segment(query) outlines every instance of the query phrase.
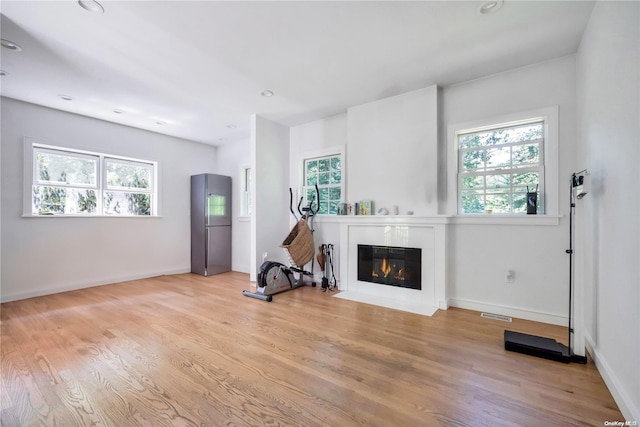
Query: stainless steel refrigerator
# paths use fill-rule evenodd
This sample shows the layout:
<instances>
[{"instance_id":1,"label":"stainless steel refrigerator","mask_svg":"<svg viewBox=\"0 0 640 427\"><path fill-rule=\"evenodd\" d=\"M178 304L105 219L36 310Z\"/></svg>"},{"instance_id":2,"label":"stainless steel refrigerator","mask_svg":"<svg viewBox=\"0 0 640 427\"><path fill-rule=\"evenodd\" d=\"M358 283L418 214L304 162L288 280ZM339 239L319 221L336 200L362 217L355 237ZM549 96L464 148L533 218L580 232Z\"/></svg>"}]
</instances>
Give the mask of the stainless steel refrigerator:
<instances>
[{"instance_id":1,"label":"stainless steel refrigerator","mask_svg":"<svg viewBox=\"0 0 640 427\"><path fill-rule=\"evenodd\" d=\"M191 175L191 272L206 276L231 271L231 177L212 174Z\"/></svg>"}]
</instances>

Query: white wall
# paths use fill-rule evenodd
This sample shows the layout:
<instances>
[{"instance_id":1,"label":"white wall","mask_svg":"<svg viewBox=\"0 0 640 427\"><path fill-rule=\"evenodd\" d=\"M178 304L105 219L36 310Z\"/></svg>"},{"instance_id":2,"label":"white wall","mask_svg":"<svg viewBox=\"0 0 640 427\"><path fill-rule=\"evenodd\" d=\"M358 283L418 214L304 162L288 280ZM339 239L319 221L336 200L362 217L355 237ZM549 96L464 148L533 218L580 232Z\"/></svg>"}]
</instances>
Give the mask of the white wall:
<instances>
[{"instance_id":1,"label":"white wall","mask_svg":"<svg viewBox=\"0 0 640 427\"><path fill-rule=\"evenodd\" d=\"M2 97L2 177L2 237L2 300L5 301L131 279L170 273L190 271L189 175L215 171L216 148L209 146L42 107ZM159 173L161 218L71 218L57 217L23 218L23 139L25 135L55 145L158 161Z\"/></svg>"},{"instance_id":2,"label":"white wall","mask_svg":"<svg viewBox=\"0 0 640 427\"><path fill-rule=\"evenodd\" d=\"M640 144L640 2L597 2L586 30L577 57L577 87L579 122L579 165L590 170L592 189L578 204L578 220L577 239L580 243L577 262L579 283L584 285L584 297L587 343L603 377L627 420L640 421L640 269L639 181Z\"/></svg>"},{"instance_id":3,"label":"white wall","mask_svg":"<svg viewBox=\"0 0 640 427\"><path fill-rule=\"evenodd\" d=\"M400 213L404 214L408 211L414 211L416 215L436 215L438 210L438 190L437 186L438 170L438 90L436 86L426 88L362 105L350 108L348 112L347 177L349 202L354 203L364 199L373 200L376 212L379 208L386 208L391 212L394 205L398 206Z\"/></svg>"},{"instance_id":4,"label":"white wall","mask_svg":"<svg viewBox=\"0 0 640 427\"><path fill-rule=\"evenodd\" d=\"M566 325L568 313L568 259L565 251L568 247L568 178L574 167L575 133L575 56L570 56L448 87L443 88L443 126L447 127L460 123L465 123L512 113L559 105L559 203L561 218L558 225L458 224L451 228L448 296L452 305L461 307ZM505 283L505 270L515 270L515 283ZM449 206L455 206L456 188L448 188Z\"/></svg>"},{"instance_id":5,"label":"white wall","mask_svg":"<svg viewBox=\"0 0 640 427\"><path fill-rule=\"evenodd\" d=\"M262 117L253 115L252 120L251 163L254 173L254 178L252 184L252 191L254 203L254 212L251 218L251 266L250 277L251 281L256 281L256 273L263 260L263 254L267 252L267 260L289 263L280 246L289 233L288 220L289 214L289 128L268 120Z\"/></svg>"},{"instance_id":6,"label":"white wall","mask_svg":"<svg viewBox=\"0 0 640 427\"><path fill-rule=\"evenodd\" d=\"M300 189L302 184L302 160L324 150L330 150L336 147L343 150L347 147L348 125L347 114L343 113L320 120L297 126L291 128L290 135L290 187L294 189ZM314 241L317 247L322 244L334 244L333 261L335 278L340 278L340 225L336 222L331 220L336 218L319 216L314 219ZM316 263L314 269L317 282L323 276ZM345 196L348 200L348 180L346 180ZM349 164L349 158L345 155L345 164ZM294 221L290 214L291 226Z\"/></svg>"},{"instance_id":7,"label":"white wall","mask_svg":"<svg viewBox=\"0 0 640 427\"><path fill-rule=\"evenodd\" d=\"M244 165L250 165L250 152L251 148L249 139L230 143L218 147L217 156L217 173L232 177L232 270L247 273L251 271L250 264L250 218L241 216L242 185L243 179L242 173Z\"/></svg>"}]
</instances>

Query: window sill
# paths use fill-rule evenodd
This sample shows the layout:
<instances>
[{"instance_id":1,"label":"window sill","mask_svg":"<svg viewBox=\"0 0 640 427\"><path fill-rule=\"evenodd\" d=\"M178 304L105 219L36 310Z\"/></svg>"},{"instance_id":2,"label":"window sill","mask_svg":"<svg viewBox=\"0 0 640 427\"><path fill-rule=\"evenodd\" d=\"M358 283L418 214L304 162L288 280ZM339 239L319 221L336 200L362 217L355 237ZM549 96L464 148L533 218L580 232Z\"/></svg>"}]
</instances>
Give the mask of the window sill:
<instances>
[{"instance_id":1,"label":"window sill","mask_svg":"<svg viewBox=\"0 0 640 427\"><path fill-rule=\"evenodd\" d=\"M42 215L24 214L20 217L25 218L82 218L110 218L133 219L162 219L162 216L153 216L131 215L74 215L70 214L64 215Z\"/></svg>"},{"instance_id":2,"label":"window sill","mask_svg":"<svg viewBox=\"0 0 640 427\"><path fill-rule=\"evenodd\" d=\"M348 215L344 216L340 215L318 215L313 221L317 223L375 223L379 222L394 223L437 223L453 225L499 225L522 226L557 226L560 222L561 215L511 215L489 214L480 214L476 215L447 215L425 216L391 215L372 215L364 216Z\"/></svg>"},{"instance_id":3,"label":"window sill","mask_svg":"<svg viewBox=\"0 0 640 427\"><path fill-rule=\"evenodd\" d=\"M479 214L477 215L455 215L451 217L451 223L455 224L472 225L512 225L535 226L555 226L559 225L561 215L511 215L489 214Z\"/></svg>"},{"instance_id":4,"label":"window sill","mask_svg":"<svg viewBox=\"0 0 640 427\"><path fill-rule=\"evenodd\" d=\"M237 218L238 222L249 222L251 221L251 217L249 216L238 216Z\"/></svg>"}]
</instances>

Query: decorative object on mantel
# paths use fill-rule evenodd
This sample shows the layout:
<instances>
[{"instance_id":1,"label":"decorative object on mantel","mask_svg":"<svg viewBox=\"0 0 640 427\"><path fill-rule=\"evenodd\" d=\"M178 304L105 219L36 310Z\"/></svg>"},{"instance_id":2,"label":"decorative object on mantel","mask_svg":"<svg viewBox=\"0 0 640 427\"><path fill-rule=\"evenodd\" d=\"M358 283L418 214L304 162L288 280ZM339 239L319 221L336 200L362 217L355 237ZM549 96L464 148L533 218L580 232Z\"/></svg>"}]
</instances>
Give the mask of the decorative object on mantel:
<instances>
[{"instance_id":1,"label":"decorative object on mantel","mask_svg":"<svg viewBox=\"0 0 640 427\"><path fill-rule=\"evenodd\" d=\"M355 215L355 211L354 206L353 204L347 204L347 215Z\"/></svg>"},{"instance_id":2,"label":"decorative object on mantel","mask_svg":"<svg viewBox=\"0 0 640 427\"><path fill-rule=\"evenodd\" d=\"M526 210L527 214L531 215L532 214L537 214L537 203L538 189L538 185L536 185L535 191L529 191L529 187L527 185L526 202L527 205Z\"/></svg>"},{"instance_id":3,"label":"decorative object on mantel","mask_svg":"<svg viewBox=\"0 0 640 427\"><path fill-rule=\"evenodd\" d=\"M336 214L339 215L347 215L348 209L348 204L346 203L339 203L337 207L337 211Z\"/></svg>"},{"instance_id":4,"label":"decorative object on mantel","mask_svg":"<svg viewBox=\"0 0 640 427\"><path fill-rule=\"evenodd\" d=\"M389 213L388 209L384 208L379 208L377 212L380 215L388 215Z\"/></svg>"},{"instance_id":5,"label":"decorative object on mantel","mask_svg":"<svg viewBox=\"0 0 640 427\"><path fill-rule=\"evenodd\" d=\"M414 213L415 212L410 210L405 213L408 215L413 215Z\"/></svg>"},{"instance_id":6,"label":"decorative object on mantel","mask_svg":"<svg viewBox=\"0 0 640 427\"><path fill-rule=\"evenodd\" d=\"M399 209L397 205L394 205L393 208L393 213L394 215L398 215L399 213Z\"/></svg>"},{"instance_id":7,"label":"decorative object on mantel","mask_svg":"<svg viewBox=\"0 0 640 427\"><path fill-rule=\"evenodd\" d=\"M373 202L370 200L362 200L364 201L360 201L358 205L359 209L357 210L360 212L356 214L363 215L372 215L373 213Z\"/></svg>"}]
</instances>

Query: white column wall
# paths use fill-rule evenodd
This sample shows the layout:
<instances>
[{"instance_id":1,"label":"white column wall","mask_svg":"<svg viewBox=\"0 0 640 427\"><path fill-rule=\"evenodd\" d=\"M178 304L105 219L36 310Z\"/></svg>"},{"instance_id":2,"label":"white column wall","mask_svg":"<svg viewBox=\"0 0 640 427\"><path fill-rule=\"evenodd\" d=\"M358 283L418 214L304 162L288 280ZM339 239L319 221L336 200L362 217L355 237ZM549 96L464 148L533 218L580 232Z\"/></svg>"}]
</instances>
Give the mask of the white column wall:
<instances>
[{"instance_id":1,"label":"white column wall","mask_svg":"<svg viewBox=\"0 0 640 427\"><path fill-rule=\"evenodd\" d=\"M289 233L288 220L289 214L289 128L258 116L253 115L252 120L251 163L254 173L254 178L252 182L252 190L254 205L254 213L251 218L251 234L252 232L250 272L252 282L256 280L257 270L263 261L264 253L268 260L281 262L288 265L288 261L280 246Z\"/></svg>"},{"instance_id":2,"label":"white column wall","mask_svg":"<svg viewBox=\"0 0 640 427\"><path fill-rule=\"evenodd\" d=\"M638 194L640 152L640 2L597 2L586 30L577 57L577 96L579 144L579 167L589 169L592 189L577 205L577 262L576 281L584 290L581 304L584 308L587 346L624 416L628 421L640 421L640 267L640 206Z\"/></svg>"}]
</instances>

